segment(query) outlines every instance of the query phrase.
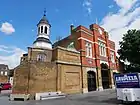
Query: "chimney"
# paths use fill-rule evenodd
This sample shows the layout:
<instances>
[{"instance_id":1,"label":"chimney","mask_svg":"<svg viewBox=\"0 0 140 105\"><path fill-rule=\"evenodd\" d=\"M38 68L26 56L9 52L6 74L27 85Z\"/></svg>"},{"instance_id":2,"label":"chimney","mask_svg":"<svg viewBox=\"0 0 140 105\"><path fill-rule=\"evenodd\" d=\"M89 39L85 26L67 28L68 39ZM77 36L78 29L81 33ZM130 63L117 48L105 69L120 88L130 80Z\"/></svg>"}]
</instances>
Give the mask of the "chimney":
<instances>
[{"instance_id":1,"label":"chimney","mask_svg":"<svg viewBox=\"0 0 140 105\"><path fill-rule=\"evenodd\" d=\"M74 25L72 23L70 26L71 35L72 34L74 27Z\"/></svg>"},{"instance_id":2,"label":"chimney","mask_svg":"<svg viewBox=\"0 0 140 105\"><path fill-rule=\"evenodd\" d=\"M105 36L108 40L109 37L108 32L105 31Z\"/></svg>"}]
</instances>

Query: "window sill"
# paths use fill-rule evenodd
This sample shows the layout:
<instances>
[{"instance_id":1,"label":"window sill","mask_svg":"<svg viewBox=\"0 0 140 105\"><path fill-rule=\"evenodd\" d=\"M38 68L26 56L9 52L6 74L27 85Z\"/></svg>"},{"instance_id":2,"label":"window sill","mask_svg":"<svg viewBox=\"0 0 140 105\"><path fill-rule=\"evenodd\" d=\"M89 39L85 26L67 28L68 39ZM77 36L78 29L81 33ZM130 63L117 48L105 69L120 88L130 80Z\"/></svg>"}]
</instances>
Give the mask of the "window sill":
<instances>
[{"instance_id":1,"label":"window sill","mask_svg":"<svg viewBox=\"0 0 140 105\"><path fill-rule=\"evenodd\" d=\"M114 62L111 61L111 63L115 64L117 62L112 61Z\"/></svg>"},{"instance_id":2,"label":"window sill","mask_svg":"<svg viewBox=\"0 0 140 105\"><path fill-rule=\"evenodd\" d=\"M85 57L88 58L92 59L92 57L88 56Z\"/></svg>"},{"instance_id":3,"label":"window sill","mask_svg":"<svg viewBox=\"0 0 140 105\"><path fill-rule=\"evenodd\" d=\"M103 57L107 57L108 56L102 55L99 56Z\"/></svg>"}]
</instances>

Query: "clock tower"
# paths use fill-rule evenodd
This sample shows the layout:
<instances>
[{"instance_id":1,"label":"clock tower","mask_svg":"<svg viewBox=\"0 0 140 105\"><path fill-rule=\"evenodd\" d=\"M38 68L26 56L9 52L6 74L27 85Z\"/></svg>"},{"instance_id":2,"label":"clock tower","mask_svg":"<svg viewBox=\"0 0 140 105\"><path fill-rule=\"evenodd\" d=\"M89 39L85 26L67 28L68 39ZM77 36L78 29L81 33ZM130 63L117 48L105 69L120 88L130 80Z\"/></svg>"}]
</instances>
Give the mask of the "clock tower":
<instances>
[{"instance_id":1,"label":"clock tower","mask_svg":"<svg viewBox=\"0 0 140 105\"><path fill-rule=\"evenodd\" d=\"M33 48L39 48L52 49L52 44L50 40L50 32L51 24L50 26L49 22L46 17L46 11L44 11L44 14L42 18L37 25L38 30L37 28L38 32L37 30L37 38L34 42L33 44Z\"/></svg>"}]
</instances>

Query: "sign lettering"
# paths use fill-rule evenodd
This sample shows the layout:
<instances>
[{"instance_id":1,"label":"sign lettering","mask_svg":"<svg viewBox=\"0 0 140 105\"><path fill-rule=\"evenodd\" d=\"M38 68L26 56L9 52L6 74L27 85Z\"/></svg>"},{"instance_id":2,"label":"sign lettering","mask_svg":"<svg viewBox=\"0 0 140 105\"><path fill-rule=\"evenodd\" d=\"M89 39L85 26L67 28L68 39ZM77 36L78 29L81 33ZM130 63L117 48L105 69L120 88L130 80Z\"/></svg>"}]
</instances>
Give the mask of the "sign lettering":
<instances>
[{"instance_id":1,"label":"sign lettering","mask_svg":"<svg viewBox=\"0 0 140 105\"><path fill-rule=\"evenodd\" d=\"M139 77L137 73L132 73L130 74L116 74L114 77L117 89L118 88L140 88L140 84Z\"/></svg>"}]
</instances>

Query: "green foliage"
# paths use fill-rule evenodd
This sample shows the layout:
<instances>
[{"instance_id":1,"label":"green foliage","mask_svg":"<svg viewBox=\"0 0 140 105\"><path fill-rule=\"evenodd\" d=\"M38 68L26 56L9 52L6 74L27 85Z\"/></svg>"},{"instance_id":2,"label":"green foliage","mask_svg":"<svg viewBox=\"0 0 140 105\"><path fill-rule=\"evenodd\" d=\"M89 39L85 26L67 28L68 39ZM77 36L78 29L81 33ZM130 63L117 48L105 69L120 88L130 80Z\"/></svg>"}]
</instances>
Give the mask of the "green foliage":
<instances>
[{"instance_id":1,"label":"green foliage","mask_svg":"<svg viewBox=\"0 0 140 105\"><path fill-rule=\"evenodd\" d=\"M126 34L123 35L123 40L119 43L120 45L120 49L118 51L119 56L120 54L120 59L124 61L127 60L129 63L130 61L130 64L128 68L140 68L140 30L128 30Z\"/></svg>"},{"instance_id":2,"label":"green foliage","mask_svg":"<svg viewBox=\"0 0 140 105\"><path fill-rule=\"evenodd\" d=\"M124 73L129 73L136 72L140 72L140 67L136 67L135 65L135 67L131 65L127 65L126 64Z\"/></svg>"}]
</instances>

